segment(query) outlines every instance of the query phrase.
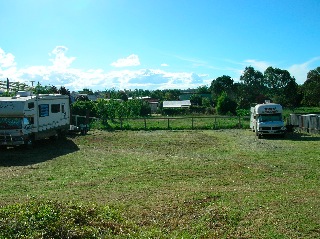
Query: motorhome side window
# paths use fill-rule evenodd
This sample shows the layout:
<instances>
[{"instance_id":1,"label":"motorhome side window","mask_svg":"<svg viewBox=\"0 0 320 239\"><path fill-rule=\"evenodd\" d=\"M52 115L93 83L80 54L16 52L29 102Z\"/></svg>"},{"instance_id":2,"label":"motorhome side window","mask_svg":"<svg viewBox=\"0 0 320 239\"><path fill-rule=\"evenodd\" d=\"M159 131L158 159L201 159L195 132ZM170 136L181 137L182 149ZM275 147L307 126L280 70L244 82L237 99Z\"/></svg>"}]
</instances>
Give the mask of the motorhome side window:
<instances>
[{"instance_id":1,"label":"motorhome side window","mask_svg":"<svg viewBox=\"0 0 320 239\"><path fill-rule=\"evenodd\" d=\"M28 102L28 109L30 109L34 108L34 102L30 102L29 104Z\"/></svg>"},{"instance_id":2,"label":"motorhome side window","mask_svg":"<svg viewBox=\"0 0 320 239\"><path fill-rule=\"evenodd\" d=\"M49 116L49 104L40 104L39 107L39 117L44 117Z\"/></svg>"},{"instance_id":3,"label":"motorhome side window","mask_svg":"<svg viewBox=\"0 0 320 239\"><path fill-rule=\"evenodd\" d=\"M65 111L64 105L61 105L61 112L64 113Z\"/></svg>"},{"instance_id":4,"label":"motorhome side window","mask_svg":"<svg viewBox=\"0 0 320 239\"><path fill-rule=\"evenodd\" d=\"M60 112L60 104L51 104L51 113L56 113Z\"/></svg>"}]
</instances>

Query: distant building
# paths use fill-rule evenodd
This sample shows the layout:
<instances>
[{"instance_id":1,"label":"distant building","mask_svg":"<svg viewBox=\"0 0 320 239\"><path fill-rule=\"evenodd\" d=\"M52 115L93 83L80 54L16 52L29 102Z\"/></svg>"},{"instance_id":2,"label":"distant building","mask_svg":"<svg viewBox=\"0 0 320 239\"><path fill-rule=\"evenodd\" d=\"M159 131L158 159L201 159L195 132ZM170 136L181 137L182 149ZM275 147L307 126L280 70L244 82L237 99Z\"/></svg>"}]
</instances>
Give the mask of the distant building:
<instances>
[{"instance_id":1,"label":"distant building","mask_svg":"<svg viewBox=\"0 0 320 239\"><path fill-rule=\"evenodd\" d=\"M192 105L191 104L190 100L183 100L181 101L163 101L163 108L188 108Z\"/></svg>"},{"instance_id":2,"label":"distant building","mask_svg":"<svg viewBox=\"0 0 320 239\"><path fill-rule=\"evenodd\" d=\"M138 97L132 98L134 97L129 97L128 100L137 99L142 100L148 102L151 109L151 112L152 114L157 112L159 105L159 100L154 98L148 97L150 96L147 96L143 97Z\"/></svg>"}]
</instances>

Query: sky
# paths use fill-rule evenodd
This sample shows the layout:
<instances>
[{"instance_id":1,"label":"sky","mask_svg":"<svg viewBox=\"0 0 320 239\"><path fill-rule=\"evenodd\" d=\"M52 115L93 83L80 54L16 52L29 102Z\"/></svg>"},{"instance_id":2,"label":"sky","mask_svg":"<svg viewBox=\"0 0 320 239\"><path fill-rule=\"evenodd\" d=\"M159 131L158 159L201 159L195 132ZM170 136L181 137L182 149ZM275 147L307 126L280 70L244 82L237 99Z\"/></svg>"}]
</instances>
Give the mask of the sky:
<instances>
[{"instance_id":1,"label":"sky","mask_svg":"<svg viewBox=\"0 0 320 239\"><path fill-rule=\"evenodd\" d=\"M100 0L0 0L0 81L8 79L13 82L23 82L30 85L34 82L43 85L63 86L73 92L87 88L97 92L113 88L118 90L139 89L153 90L160 89L188 89L211 84L212 80L224 75L230 76L237 83L246 66L251 66L263 73L269 66L286 70L295 78L298 84L303 84L309 71L314 69L320 65L320 0L314 0Z\"/></svg>"}]
</instances>

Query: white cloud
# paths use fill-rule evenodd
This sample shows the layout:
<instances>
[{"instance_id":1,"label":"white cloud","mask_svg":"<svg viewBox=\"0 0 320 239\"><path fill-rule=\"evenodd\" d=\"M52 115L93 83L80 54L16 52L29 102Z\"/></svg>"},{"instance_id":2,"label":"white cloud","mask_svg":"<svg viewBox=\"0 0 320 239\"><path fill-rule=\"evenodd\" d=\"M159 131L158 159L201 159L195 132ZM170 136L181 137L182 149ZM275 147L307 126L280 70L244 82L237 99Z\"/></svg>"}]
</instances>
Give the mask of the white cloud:
<instances>
[{"instance_id":1,"label":"white cloud","mask_svg":"<svg viewBox=\"0 0 320 239\"><path fill-rule=\"evenodd\" d=\"M161 66L164 67L168 67L169 65L165 63L162 63Z\"/></svg>"},{"instance_id":2,"label":"white cloud","mask_svg":"<svg viewBox=\"0 0 320 239\"><path fill-rule=\"evenodd\" d=\"M250 60L245 60L244 62L246 65L247 67L248 64L253 67L257 70L263 73L270 65L271 67L271 63L264 61L258 61L254 59L248 59Z\"/></svg>"},{"instance_id":3,"label":"white cloud","mask_svg":"<svg viewBox=\"0 0 320 239\"><path fill-rule=\"evenodd\" d=\"M137 55L133 54L131 54L131 55L125 58L119 59L116 61L112 63L111 62L111 66L118 67L137 66L141 65L140 64L139 57Z\"/></svg>"},{"instance_id":4,"label":"white cloud","mask_svg":"<svg viewBox=\"0 0 320 239\"><path fill-rule=\"evenodd\" d=\"M52 52L52 53L54 56L54 58L49 60L54 63L52 67L56 70L63 70L69 67L74 60L77 58L73 57L69 57L65 56L65 52L67 52L68 48L64 46L57 46Z\"/></svg>"},{"instance_id":5,"label":"white cloud","mask_svg":"<svg viewBox=\"0 0 320 239\"><path fill-rule=\"evenodd\" d=\"M16 63L12 54L6 53L0 48L1 58L10 68L2 69L0 66L0 80L4 80L8 77L12 81L18 81L31 85L31 81L35 81L35 85L39 82L42 85L53 85L57 87L63 86L72 91L82 90L84 88L101 91L112 88L121 89L148 89L152 90L157 89L179 89L196 88L200 85L202 85L208 81L208 74L197 74L190 72L170 72L158 69L146 69L130 70L126 69L106 72L102 69L91 69L87 71L80 69L70 67L76 58L67 56L68 49L63 46L58 46L49 54L52 65L42 65L23 68L18 69L15 67ZM126 64L117 61L123 65L137 64L139 61L137 56L131 55ZM6 62L2 59L7 59Z\"/></svg>"},{"instance_id":6,"label":"white cloud","mask_svg":"<svg viewBox=\"0 0 320 239\"><path fill-rule=\"evenodd\" d=\"M299 84L303 84L306 79L307 79L307 75L309 71L315 69L316 67L315 65L314 68L312 64L318 61L320 61L320 57L314 57L308 61L300 64L295 64L289 67L288 70L292 76L293 76L296 78L296 82Z\"/></svg>"},{"instance_id":7,"label":"white cloud","mask_svg":"<svg viewBox=\"0 0 320 239\"><path fill-rule=\"evenodd\" d=\"M15 59L14 55L10 53L8 53L6 54L0 47L0 68L7 68L16 66Z\"/></svg>"}]
</instances>

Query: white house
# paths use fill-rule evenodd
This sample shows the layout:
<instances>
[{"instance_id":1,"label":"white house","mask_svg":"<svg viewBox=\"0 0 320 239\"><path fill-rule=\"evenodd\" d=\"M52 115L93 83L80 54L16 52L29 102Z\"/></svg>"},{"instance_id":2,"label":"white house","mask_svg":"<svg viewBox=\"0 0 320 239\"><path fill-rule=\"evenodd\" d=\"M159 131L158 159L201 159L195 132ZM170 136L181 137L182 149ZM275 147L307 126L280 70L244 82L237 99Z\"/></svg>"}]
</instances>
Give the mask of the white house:
<instances>
[{"instance_id":1,"label":"white house","mask_svg":"<svg viewBox=\"0 0 320 239\"><path fill-rule=\"evenodd\" d=\"M183 100L181 101L163 101L163 108L188 108L192 105L191 104L190 100Z\"/></svg>"}]
</instances>

